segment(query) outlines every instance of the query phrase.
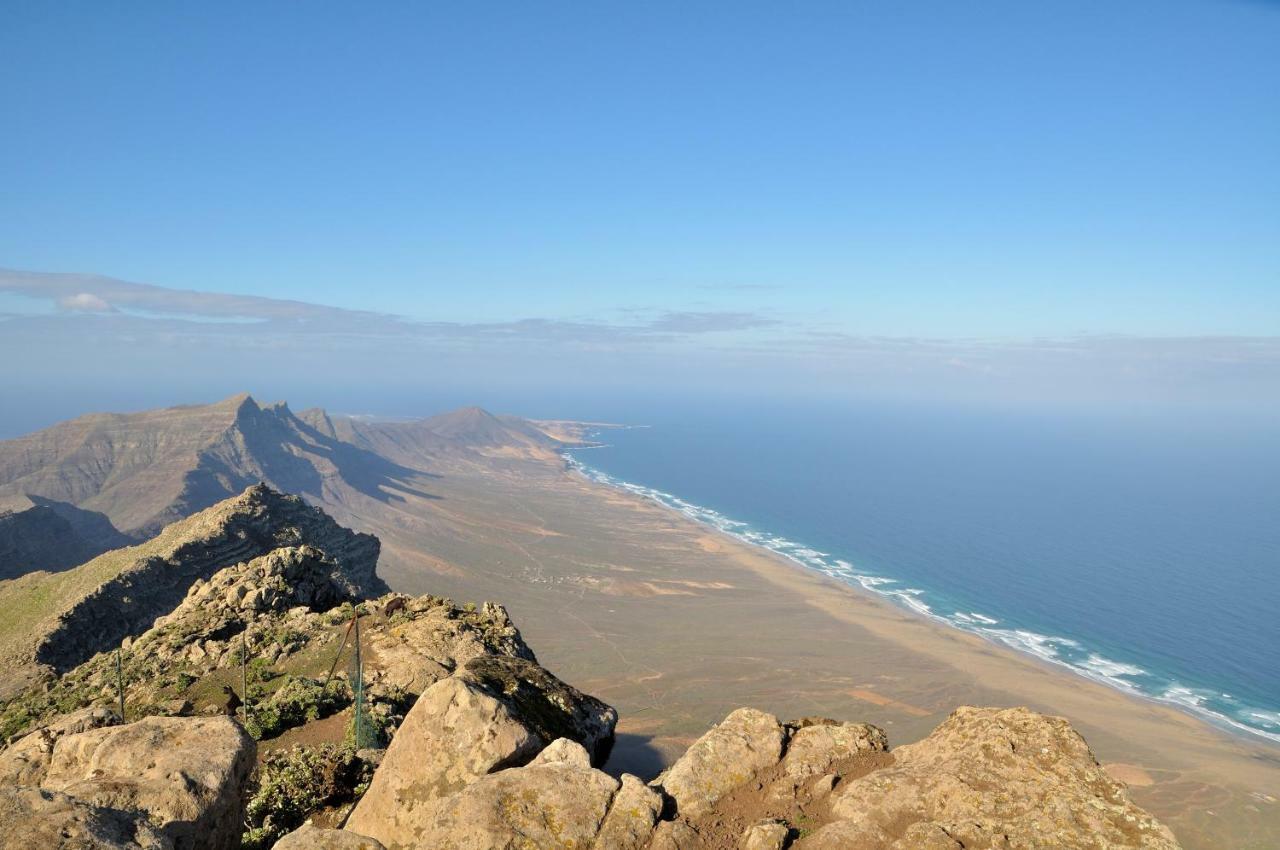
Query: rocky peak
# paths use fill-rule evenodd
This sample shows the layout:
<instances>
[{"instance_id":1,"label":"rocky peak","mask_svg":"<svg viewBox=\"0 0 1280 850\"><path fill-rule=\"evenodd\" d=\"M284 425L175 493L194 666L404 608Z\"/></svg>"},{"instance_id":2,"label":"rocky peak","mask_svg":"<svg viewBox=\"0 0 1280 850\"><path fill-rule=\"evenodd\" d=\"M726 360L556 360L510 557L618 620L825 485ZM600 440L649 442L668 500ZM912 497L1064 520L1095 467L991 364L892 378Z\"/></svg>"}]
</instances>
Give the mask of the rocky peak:
<instances>
[{"instance_id":1,"label":"rocky peak","mask_svg":"<svg viewBox=\"0 0 1280 850\"><path fill-rule=\"evenodd\" d=\"M253 568L314 569L322 566L329 571L327 584L307 583L315 592L343 598L363 598L386 592L386 587L375 571L380 545L376 537L344 529L318 509L263 485L254 485L235 497L167 527L160 535L142 545L106 553L73 570L53 576L36 575L0 588L0 604L20 614L0 649L14 670L41 667L53 673L65 672L93 656L149 629L156 619L175 611L196 582L208 582L217 572L289 546L311 548ZM276 587L290 582L282 576L275 576ZM276 592L264 585L260 599ZM14 676L11 682L22 682L24 677Z\"/></svg>"}]
</instances>

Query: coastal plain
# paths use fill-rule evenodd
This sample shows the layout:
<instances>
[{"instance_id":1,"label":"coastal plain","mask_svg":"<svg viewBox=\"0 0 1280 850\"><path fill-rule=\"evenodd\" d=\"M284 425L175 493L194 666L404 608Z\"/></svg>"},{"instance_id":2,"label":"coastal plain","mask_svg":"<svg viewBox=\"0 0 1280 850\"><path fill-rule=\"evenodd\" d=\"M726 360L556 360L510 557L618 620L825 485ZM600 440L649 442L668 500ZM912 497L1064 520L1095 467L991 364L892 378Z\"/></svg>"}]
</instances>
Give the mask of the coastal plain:
<instances>
[{"instance_id":1,"label":"coastal plain","mask_svg":"<svg viewBox=\"0 0 1280 850\"><path fill-rule=\"evenodd\" d=\"M1258 848L1280 846L1280 747L1217 729L1173 707L1130 696L1055 666L930 620L710 528L642 497L584 479L554 454L534 451L447 470L430 483L433 499L412 496L384 505L363 523L384 540L381 572L398 591L445 593L463 599L502 598L547 667L616 706L623 719L610 769L652 776L735 706L750 705L787 717L821 715L881 725L895 745L917 741L959 705L1025 706L1066 717L1082 732L1110 773L1129 784L1136 801L1170 825L1186 848ZM450 532L425 533L443 520Z\"/></svg>"}]
</instances>

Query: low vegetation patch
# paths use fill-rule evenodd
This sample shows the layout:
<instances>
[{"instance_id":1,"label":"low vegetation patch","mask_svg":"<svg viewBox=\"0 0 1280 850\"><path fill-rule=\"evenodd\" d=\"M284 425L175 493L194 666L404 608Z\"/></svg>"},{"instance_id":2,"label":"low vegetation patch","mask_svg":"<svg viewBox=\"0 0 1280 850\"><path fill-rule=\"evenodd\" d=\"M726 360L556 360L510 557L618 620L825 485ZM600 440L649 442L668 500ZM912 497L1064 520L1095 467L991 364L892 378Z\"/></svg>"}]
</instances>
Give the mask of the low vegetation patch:
<instances>
[{"instance_id":1,"label":"low vegetation patch","mask_svg":"<svg viewBox=\"0 0 1280 850\"><path fill-rule=\"evenodd\" d=\"M283 683L261 701L254 701L245 726L250 735L258 740L276 737L287 730L331 715L341 710L351 703L351 696L346 684L340 681L333 681L327 689L317 680L284 674Z\"/></svg>"},{"instance_id":2,"label":"low vegetation patch","mask_svg":"<svg viewBox=\"0 0 1280 850\"><path fill-rule=\"evenodd\" d=\"M246 827L241 844L243 850L266 850L285 834L299 827L317 811L337 808L354 802L366 791L374 768L358 758L351 747L327 744L317 747L298 746L268 754L256 771L252 788L246 807Z\"/></svg>"}]
</instances>

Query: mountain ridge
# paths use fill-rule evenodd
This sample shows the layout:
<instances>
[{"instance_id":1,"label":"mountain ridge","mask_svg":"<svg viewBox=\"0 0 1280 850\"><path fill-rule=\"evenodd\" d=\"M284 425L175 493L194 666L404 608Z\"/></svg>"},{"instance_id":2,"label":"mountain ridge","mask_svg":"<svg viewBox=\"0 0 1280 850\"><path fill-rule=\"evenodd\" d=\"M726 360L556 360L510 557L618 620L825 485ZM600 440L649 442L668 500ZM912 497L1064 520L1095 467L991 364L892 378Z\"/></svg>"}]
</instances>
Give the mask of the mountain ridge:
<instances>
[{"instance_id":1,"label":"mountain ridge","mask_svg":"<svg viewBox=\"0 0 1280 850\"><path fill-rule=\"evenodd\" d=\"M147 539L173 521L189 516L262 481L315 503L339 507L361 497L384 501L401 493L427 494L410 481L427 478L440 462L462 462L473 453L493 455L555 452L561 444L521 418L496 416L476 406L409 422L370 421L331 415L317 407L295 415L286 402L260 403L247 391L208 405L185 405L133 413L91 413L12 440L0 441L0 503L31 497L49 499L103 514L121 532L136 539Z\"/></svg>"},{"instance_id":2,"label":"mountain ridge","mask_svg":"<svg viewBox=\"0 0 1280 850\"><path fill-rule=\"evenodd\" d=\"M9 613L0 626L0 657L10 674L0 684L0 698L41 677L73 667L91 655L149 627L156 617L173 610L196 578L207 578L218 570L304 538L321 548L342 573L337 579L373 594L387 589L374 570L380 546L376 537L344 529L319 509L307 505L297 496L285 495L259 484L246 489L243 493L168 526L162 533L142 544L108 552L72 569L57 573L36 572L0 584L0 608Z\"/></svg>"}]
</instances>

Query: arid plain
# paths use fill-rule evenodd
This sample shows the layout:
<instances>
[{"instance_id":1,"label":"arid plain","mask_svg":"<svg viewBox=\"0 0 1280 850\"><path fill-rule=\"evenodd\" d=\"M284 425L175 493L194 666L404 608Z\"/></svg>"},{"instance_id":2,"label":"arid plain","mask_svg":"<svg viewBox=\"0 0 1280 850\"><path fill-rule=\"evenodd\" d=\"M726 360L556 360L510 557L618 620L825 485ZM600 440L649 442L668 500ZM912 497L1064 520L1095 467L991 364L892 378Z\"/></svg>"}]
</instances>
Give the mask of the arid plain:
<instances>
[{"instance_id":1,"label":"arid plain","mask_svg":"<svg viewBox=\"0 0 1280 850\"><path fill-rule=\"evenodd\" d=\"M1166 821L1188 848L1271 847L1280 841L1280 748L1220 731L1174 708L1134 698L1052 666L928 620L725 535L630 493L585 480L551 452L495 453L482 462L444 469L424 487L434 498L411 496L377 505L377 516L351 518L383 538L382 573L396 589L503 600L547 666L616 706L623 720L612 767L652 775L710 725L737 706L752 705L789 718L817 714L880 724L896 744L924 736L957 705L1024 705L1070 718L1112 773L1130 784L1136 801Z\"/></svg>"}]
</instances>

